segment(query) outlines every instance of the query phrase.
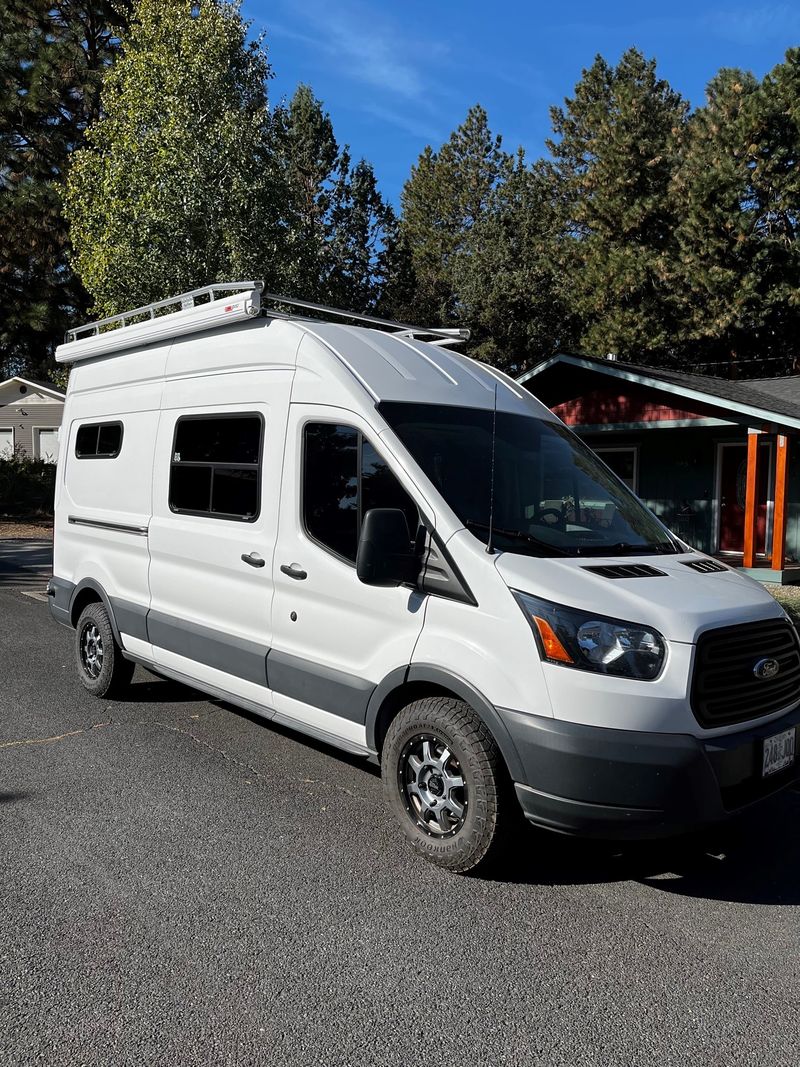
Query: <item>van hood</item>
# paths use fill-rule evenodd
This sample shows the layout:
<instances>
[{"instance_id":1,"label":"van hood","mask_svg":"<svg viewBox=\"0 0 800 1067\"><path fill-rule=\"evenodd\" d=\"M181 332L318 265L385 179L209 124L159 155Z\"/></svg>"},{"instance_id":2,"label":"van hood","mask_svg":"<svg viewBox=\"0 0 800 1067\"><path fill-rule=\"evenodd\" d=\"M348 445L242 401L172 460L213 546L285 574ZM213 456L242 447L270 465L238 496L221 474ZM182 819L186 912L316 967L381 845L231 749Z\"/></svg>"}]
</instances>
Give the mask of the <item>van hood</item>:
<instances>
[{"instance_id":1,"label":"van hood","mask_svg":"<svg viewBox=\"0 0 800 1067\"><path fill-rule=\"evenodd\" d=\"M761 584L730 568L710 573L699 573L685 564L711 558L700 554L628 556L623 557L539 558L504 552L495 558L496 569L509 587L566 606L657 628L669 640L694 644L701 632L709 628L783 617L786 613ZM645 565L664 573L658 576L610 578L587 569L606 566L625 567L631 565Z\"/></svg>"}]
</instances>

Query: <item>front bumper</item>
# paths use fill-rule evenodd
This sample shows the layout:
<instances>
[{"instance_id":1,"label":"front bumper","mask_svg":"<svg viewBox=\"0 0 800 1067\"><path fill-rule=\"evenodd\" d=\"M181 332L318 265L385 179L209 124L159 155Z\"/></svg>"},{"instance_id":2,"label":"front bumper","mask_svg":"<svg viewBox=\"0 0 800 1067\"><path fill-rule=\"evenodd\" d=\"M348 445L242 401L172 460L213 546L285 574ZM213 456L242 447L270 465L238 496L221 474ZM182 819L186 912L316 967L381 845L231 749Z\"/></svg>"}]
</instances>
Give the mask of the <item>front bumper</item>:
<instances>
[{"instance_id":1,"label":"front bumper","mask_svg":"<svg viewBox=\"0 0 800 1067\"><path fill-rule=\"evenodd\" d=\"M800 750L796 742L797 760L791 768L765 779L761 777L763 739L800 725L800 704L793 711L770 723L705 740L682 734L647 733L590 727L507 710L500 712L516 749L524 778L514 784L525 815L532 823L565 833L614 839L653 838L672 835L714 824L796 782L800 777Z\"/></svg>"}]
</instances>

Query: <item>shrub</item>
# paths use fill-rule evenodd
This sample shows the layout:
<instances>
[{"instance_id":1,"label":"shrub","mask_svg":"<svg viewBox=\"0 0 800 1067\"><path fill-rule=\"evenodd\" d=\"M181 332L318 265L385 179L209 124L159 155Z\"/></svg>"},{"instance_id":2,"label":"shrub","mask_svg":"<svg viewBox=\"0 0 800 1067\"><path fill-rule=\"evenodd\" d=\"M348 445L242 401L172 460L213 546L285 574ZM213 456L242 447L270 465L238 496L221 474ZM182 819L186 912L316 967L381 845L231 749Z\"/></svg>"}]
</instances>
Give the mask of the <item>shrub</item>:
<instances>
[{"instance_id":1,"label":"shrub","mask_svg":"<svg viewBox=\"0 0 800 1067\"><path fill-rule=\"evenodd\" d=\"M56 465L42 460L29 458L18 447L12 456L6 459L0 459L0 517L6 516L15 518L52 516L54 500Z\"/></svg>"}]
</instances>

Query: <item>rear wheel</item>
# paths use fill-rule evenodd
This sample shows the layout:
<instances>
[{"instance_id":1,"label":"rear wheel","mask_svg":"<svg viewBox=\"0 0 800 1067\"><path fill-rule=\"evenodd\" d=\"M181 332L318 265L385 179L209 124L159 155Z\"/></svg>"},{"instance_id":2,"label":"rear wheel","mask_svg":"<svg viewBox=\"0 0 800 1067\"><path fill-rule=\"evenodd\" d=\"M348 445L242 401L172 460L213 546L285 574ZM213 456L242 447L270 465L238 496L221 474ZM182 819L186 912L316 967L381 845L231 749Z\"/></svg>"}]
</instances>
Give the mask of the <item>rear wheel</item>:
<instances>
[{"instance_id":1,"label":"rear wheel","mask_svg":"<svg viewBox=\"0 0 800 1067\"><path fill-rule=\"evenodd\" d=\"M117 696L130 682L134 671L134 664L124 658L120 646L115 640L109 617L102 603L93 602L84 609L79 618L76 630L76 657L79 677L84 687L96 697Z\"/></svg>"},{"instance_id":2,"label":"rear wheel","mask_svg":"<svg viewBox=\"0 0 800 1067\"><path fill-rule=\"evenodd\" d=\"M416 701L399 712L388 728L382 755L382 775L388 803L415 852L432 863L463 874L488 861L498 851L510 812L502 759L492 736L468 704L451 697L432 697Z\"/></svg>"}]
</instances>

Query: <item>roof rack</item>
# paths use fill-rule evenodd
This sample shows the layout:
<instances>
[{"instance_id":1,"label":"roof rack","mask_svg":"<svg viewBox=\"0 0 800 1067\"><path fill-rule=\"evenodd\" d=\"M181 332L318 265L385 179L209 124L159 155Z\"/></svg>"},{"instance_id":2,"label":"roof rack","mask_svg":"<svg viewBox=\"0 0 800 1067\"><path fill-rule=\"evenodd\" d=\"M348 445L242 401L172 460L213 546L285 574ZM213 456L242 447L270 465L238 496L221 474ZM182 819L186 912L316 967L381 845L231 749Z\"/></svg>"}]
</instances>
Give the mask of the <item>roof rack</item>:
<instances>
[{"instance_id":1,"label":"roof rack","mask_svg":"<svg viewBox=\"0 0 800 1067\"><path fill-rule=\"evenodd\" d=\"M289 297L263 292L264 281L245 281L216 283L73 328L67 331L64 344L56 349L56 361L73 362L121 351L142 344L153 343L239 321L262 313L281 318L300 317L281 308L296 308L326 316L387 328L402 336L425 339L432 344L442 346L468 340L470 330L435 327L421 327ZM302 318L317 321L312 314ZM265 302L273 306L268 309L263 306Z\"/></svg>"},{"instance_id":2,"label":"roof rack","mask_svg":"<svg viewBox=\"0 0 800 1067\"><path fill-rule=\"evenodd\" d=\"M155 312L179 305L174 311L184 311L194 308L199 298L207 297L209 303L217 300L217 294L228 294L247 291L262 291L264 281L242 281L225 283L213 284L152 303L67 330L64 343L71 343L87 336L97 336L103 328L126 327L131 319L141 320L146 317L152 320L158 317Z\"/></svg>"}]
</instances>

